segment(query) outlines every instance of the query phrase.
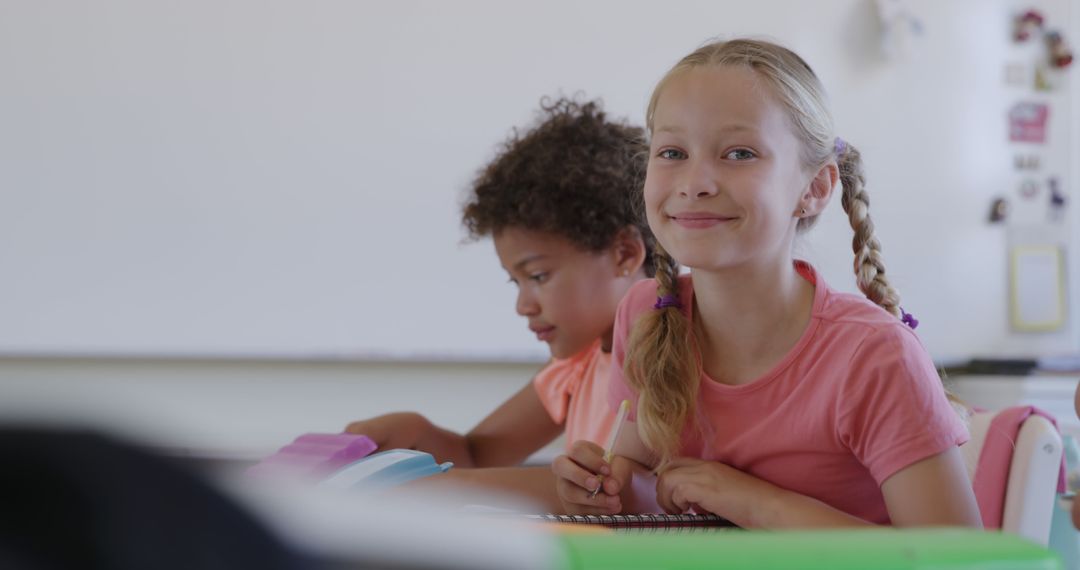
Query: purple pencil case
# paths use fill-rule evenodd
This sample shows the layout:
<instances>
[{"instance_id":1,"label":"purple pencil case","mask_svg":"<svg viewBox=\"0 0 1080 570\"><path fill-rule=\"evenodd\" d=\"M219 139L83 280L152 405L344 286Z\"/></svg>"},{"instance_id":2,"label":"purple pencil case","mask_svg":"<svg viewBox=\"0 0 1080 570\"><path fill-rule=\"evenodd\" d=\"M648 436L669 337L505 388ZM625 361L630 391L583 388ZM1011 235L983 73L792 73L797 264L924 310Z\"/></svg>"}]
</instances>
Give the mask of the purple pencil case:
<instances>
[{"instance_id":1,"label":"purple pencil case","mask_svg":"<svg viewBox=\"0 0 1080 570\"><path fill-rule=\"evenodd\" d=\"M374 441L363 435L343 433L336 434L318 433L308 433L298 437L291 443L281 448L275 453L247 469L246 473L251 476L296 477L317 479L325 477L347 465L371 454L377 447Z\"/></svg>"}]
</instances>

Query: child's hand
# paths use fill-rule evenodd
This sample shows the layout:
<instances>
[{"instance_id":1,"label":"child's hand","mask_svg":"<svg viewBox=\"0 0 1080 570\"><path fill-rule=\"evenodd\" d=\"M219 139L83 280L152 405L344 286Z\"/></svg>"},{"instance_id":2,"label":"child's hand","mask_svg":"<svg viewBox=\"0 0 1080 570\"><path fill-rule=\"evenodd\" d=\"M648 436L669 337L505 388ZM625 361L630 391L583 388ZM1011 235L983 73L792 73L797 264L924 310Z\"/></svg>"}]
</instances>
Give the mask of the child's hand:
<instances>
[{"instance_id":1,"label":"child's hand","mask_svg":"<svg viewBox=\"0 0 1080 570\"><path fill-rule=\"evenodd\" d=\"M379 450L392 449L415 449L424 436L434 426L423 416L413 412L399 412L379 416L371 419L353 422L345 428L345 432L364 435L373 440L377 445Z\"/></svg>"},{"instance_id":2,"label":"child's hand","mask_svg":"<svg viewBox=\"0 0 1080 570\"><path fill-rule=\"evenodd\" d=\"M631 463L624 458L617 457L609 464L603 460L604 451L599 445L585 440L579 440L573 444L569 455L560 455L553 461L552 470L556 476L556 490L566 514L615 514L621 512L623 505L620 492L629 487L627 484L632 476ZM601 491L594 496L591 494L602 484Z\"/></svg>"},{"instance_id":3,"label":"child's hand","mask_svg":"<svg viewBox=\"0 0 1080 570\"><path fill-rule=\"evenodd\" d=\"M752 526L754 508L761 508L763 503L778 489L765 481L722 463L689 458L677 458L667 465L657 479L657 497L659 505L669 514L685 513L691 509L699 513L712 513L725 518L740 526Z\"/></svg>"}]
</instances>

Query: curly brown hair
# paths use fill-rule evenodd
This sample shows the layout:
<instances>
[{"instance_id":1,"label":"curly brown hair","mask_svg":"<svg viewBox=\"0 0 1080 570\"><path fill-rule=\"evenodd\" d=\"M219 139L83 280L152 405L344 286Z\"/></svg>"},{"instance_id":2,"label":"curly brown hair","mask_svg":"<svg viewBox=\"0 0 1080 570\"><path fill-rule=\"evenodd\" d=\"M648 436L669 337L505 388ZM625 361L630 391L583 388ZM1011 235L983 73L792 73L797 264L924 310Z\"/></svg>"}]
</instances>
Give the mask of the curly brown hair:
<instances>
[{"instance_id":1,"label":"curly brown hair","mask_svg":"<svg viewBox=\"0 0 1080 570\"><path fill-rule=\"evenodd\" d=\"M537 123L524 133L515 128L493 161L484 167L472 185L471 192L463 211L463 222L473 240L486 237L510 226L552 233L566 238L584 250L597 252L611 246L618 232L631 225L641 234L646 247L646 256L643 268L648 276L654 275L653 251L655 240L642 213L642 189L648 153L644 129L624 122L609 120L598 101L579 102L563 97L553 101L544 97Z\"/></svg>"}]
</instances>

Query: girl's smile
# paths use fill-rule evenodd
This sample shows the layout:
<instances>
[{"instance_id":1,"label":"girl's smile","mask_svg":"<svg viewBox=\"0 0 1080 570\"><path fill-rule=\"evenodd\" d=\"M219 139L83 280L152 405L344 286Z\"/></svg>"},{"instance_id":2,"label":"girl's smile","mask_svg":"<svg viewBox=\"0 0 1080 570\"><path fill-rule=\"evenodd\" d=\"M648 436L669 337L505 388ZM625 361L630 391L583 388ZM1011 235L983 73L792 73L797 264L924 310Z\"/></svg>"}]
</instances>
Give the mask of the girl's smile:
<instances>
[{"instance_id":1,"label":"girl's smile","mask_svg":"<svg viewBox=\"0 0 1080 570\"><path fill-rule=\"evenodd\" d=\"M669 218L681 226L688 229L706 229L715 227L738 219L737 217L705 212L698 212L688 211L670 215Z\"/></svg>"}]
</instances>

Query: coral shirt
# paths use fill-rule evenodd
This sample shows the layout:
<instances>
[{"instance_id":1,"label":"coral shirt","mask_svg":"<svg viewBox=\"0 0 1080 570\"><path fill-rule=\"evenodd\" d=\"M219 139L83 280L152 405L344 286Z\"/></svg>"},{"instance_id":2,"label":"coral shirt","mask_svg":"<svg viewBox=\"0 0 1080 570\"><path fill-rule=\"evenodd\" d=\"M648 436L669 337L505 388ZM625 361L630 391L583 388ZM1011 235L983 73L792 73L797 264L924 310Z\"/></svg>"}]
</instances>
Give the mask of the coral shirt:
<instances>
[{"instance_id":1,"label":"coral shirt","mask_svg":"<svg viewBox=\"0 0 1080 570\"><path fill-rule=\"evenodd\" d=\"M581 439L588 440L603 446L615 417L607 403L608 393L607 384L611 366L611 354L601 349L601 343L599 339L587 349L570 358L554 360L538 373L532 382L541 401L555 423L565 425L566 446L567 452L573 442Z\"/></svg>"},{"instance_id":2,"label":"coral shirt","mask_svg":"<svg viewBox=\"0 0 1080 570\"><path fill-rule=\"evenodd\" d=\"M947 400L937 372L915 333L899 320L861 296L837 292L829 288L808 263L796 261L798 273L815 287L811 318L800 340L771 370L749 384L725 385L702 373L698 412L702 430L684 429L680 455L722 462L789 490L816 498L842 511L874 523L886 524L890 521L879 485L902 468L968 441L967 428ZM620 304L614 330L613 359L622 364L630 326L638 316L653 309L656 298L656 281L648 280L634 285ZM608 407L613 408L626 397L638 403L619 366L612 368ZM678 284L686 316L692 315L693 293L691 276L680 276Z\"/></svg>"}]
</instances>

